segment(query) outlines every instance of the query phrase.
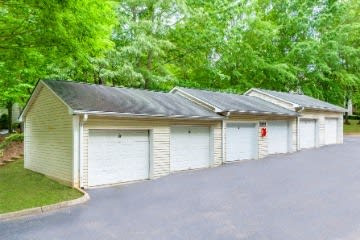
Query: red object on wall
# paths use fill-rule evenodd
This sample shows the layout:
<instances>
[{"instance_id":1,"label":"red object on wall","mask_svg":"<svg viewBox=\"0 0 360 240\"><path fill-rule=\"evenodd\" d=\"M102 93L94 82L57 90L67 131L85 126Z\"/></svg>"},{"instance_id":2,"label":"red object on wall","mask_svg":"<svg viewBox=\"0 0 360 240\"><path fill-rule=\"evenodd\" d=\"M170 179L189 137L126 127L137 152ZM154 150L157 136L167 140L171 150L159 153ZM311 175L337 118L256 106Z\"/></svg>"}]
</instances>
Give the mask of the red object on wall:
<instances>
[{"instance_id":1,"label":"red object on wall","mask_svg":"<svg viewBox=\"0 0 360 240\"><path fill-rule=\"evenodd\" d=\"M267 134L267 129L265 128L261 128L261 137L265 137Z\"/></svg>"}]
</instances>

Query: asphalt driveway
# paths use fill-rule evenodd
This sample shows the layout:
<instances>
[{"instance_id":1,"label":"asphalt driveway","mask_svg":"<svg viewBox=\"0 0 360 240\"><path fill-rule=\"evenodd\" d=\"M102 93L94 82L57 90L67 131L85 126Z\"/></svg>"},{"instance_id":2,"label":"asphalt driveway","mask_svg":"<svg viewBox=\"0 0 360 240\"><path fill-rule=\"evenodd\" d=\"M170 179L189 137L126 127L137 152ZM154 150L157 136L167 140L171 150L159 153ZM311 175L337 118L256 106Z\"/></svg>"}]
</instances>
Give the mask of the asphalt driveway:
<instances>
[{"instance_id":1,"label":"asphalt driveway","mask_svg":"<svg viewBox=\"0 0 360 240\"><path fill-rule=\"evenodd\" d=\"M0 240L17 239L51 240L58 239L75 240L142 239L206 239L303 240L360 240L360 138L352 137L345 139L345 145L336 145L284 155L274 156L260 160L229 164L216 168L175 174L155 180L136 183L123 186L99 189L89 191L91 199L87 204L66 209L31 218L4 222L0 222Z\"/></svg>"}]
</instances>

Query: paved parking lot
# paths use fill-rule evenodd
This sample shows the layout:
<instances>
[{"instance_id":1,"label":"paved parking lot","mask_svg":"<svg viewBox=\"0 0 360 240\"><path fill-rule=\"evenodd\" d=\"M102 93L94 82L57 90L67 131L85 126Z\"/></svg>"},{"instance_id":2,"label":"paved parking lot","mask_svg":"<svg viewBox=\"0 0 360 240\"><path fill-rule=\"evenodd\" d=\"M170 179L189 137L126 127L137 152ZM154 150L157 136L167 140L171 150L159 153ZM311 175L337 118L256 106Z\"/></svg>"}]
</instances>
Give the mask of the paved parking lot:
<instances>
[{"instance_id":1,"label":"paved parking lot","mask_svg":"<svg viewBox=\"0 0 360 240\"><path fill-rule=\"evenodd\" d=\"M34 217L12 221L0 222L0 239L69 240L148 239L217 239L292 240L360 240L360 137L347 137L344 145L336 145L284 155L274 156L257 161L228 164L217 168L178 173L155 180L108 188L96 189L88 191L92 199L86 204Z\"/></svg>"}]
</instances>

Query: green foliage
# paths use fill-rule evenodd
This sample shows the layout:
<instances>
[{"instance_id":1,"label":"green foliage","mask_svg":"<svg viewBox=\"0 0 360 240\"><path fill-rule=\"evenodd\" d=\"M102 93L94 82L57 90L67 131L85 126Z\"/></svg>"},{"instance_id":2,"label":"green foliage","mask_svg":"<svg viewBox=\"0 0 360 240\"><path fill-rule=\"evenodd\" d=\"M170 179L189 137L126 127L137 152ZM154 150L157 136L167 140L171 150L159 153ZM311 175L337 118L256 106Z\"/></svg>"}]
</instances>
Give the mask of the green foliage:
<instances>
[{"instance_id":1,"label":"green foliage","mask_svg":"<svg viewBox=\"0 0 360 240\"><path fill-rule=\"evenodd\" d=\"M24 135L21 133L15 133L13 134L12 134L6 137L5 140L0 143L0 149L4 149L9 145L14 142L22 142L24 139Z\"/></svg>"},{"instance_id":2,"label":"green foliage","mask_svg":"<svg viewBox=\"0 0 360 240\"><path fill-rule=\"evenodd\" d=\"M131 86L149 88L158 88L157 85L173 79L173 75L166 67L167 53L176 47L174 44L167 36L172 26L177 23L186 12L185 4L179 0L164 1L158 0L137 1L135 0L126 0L120 2L116 11L118 18L118 23L114 29L113 40L116 45L114 50L110 52L106 58L107 62L102 73L103 78L110 80L113 85Z\"/></svg>"},{"instance_id":3,"label":"green foliage","mask_svg":"<svg viewBox=\"0 0 360 240\"><path fill-rule=\"evenodd\" d=\"M90 0L66 1L51 0L45 2L30 0L10 1L0 1L0 15L4 20L0 22L0 89L3 93L0 97L0 103L24 102L35 82L43 78L70 79L112 85L168 90L177 85L213 89L225 89L232 92L242 92L252 87L256 87L286 91L300 91L312 96L341 105L349 98L353 99L354 104L360 105L360 39L360 2L355 0L340 1L306 0L285 1L281 0L236 1L228 0L195 1L173 0L166 1L156 0L124 0L119 2Z\"/></svg>"},{"instance_id":4,"label":"green foliage","mask_svg":"<svg viewBox=\"0 0 360 240\"><path fill-rule=\"evenodd\" d=\"M0 101L4 105L15 102L24 103L28 97L35 83L40 79L45 78L84 79L85 70L91 68L90 57L101 56L106 49L110 49L113 45L110 39L111 30L115 20L111 1L79 0L62 1L54 0L46 1L24 0L17 1L13 0L7 1L0 1L0 76L0 92L1 90Z\"/></svg>"},{"instance_id":5,"label":"green foliage","mask_svg":"<svg viewBox=\"0 0 360 240\"><path fill-rule=\"evenodd\" d=\"M7 114L2 114L0 118L0 130L2 129L6 129L8 124L8 118Z\"/></svg>"}]
</instances>

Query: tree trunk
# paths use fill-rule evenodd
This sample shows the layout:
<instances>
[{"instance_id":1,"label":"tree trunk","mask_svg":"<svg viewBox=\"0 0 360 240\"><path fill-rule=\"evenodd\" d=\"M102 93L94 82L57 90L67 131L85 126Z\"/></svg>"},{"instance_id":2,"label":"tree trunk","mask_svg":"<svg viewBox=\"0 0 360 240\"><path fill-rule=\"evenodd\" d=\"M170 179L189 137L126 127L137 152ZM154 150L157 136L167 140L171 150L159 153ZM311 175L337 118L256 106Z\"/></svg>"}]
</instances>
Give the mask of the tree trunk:
<instances>
[{"instance_id":1,"label":"tree trunk","mask_svg":"<svg viewBox=\"0 0 360 240\"><path fill-rule=\"evenodd\" d=\"M148 53L147 61L147 65L146 65L149 72L151 74L153 67L153 50L150 50ZM148 76L145 79L144 88L147 89L148 89L150 84L150 80Z\"/></svg>"},{"instance_id":2,"label":"tree trunk","mask_svg":"<svg viewBox=\"0 0 360 240\"><path fill-rule=\"evenodd\" d=\"M8 127L9 133L12 133L12 120L13 110L12 112L13 103L12 101L8 101L6 106L8 113Z\"/></svg>"},{"instance_id":3,"label":"tree trunk","mask_svg":"<svg viewBox=\"0 0 360 240\"><path fill-rule=\"evenodd\" d=\"M347 111L346 110L345 115L344 124L348 125L352 125L351 124L349 120L349 116ZM346 94L345 99L345 108L348 109L348 106L349 98Z\"/></svg>"}]
</instances>

